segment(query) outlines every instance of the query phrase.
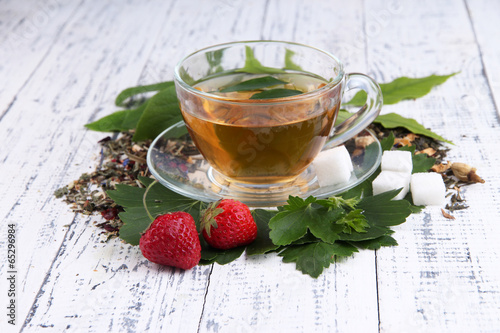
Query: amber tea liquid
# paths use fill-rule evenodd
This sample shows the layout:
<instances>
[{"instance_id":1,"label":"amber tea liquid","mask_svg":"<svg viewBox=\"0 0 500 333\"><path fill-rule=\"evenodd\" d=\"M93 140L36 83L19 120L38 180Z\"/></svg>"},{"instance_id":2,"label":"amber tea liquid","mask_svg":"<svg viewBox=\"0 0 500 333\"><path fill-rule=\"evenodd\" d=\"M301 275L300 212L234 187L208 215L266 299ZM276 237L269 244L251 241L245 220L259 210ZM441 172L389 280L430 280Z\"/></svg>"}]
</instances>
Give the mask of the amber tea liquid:
<instances>
[{"instance_id":1,"label":"amber tea liquid","mask_svg":"<svg viewBox=\"0 0 500 333\"><path fill-rule=\"evenodd\" d=\"M219 89L235 83L265 75L233 74L207 80L195 86L196 89L213 94L213 99L200 96L186 100L180 97L182 113L188 130L194 142L207 161L219 172L232 180L243 183L260 184L274 184L291 180L304 171L324 145L332 129L339 108L342 90L340 85L332 89L321 89L311 94L299 95L283 104L282 99L256 100L249 99L253 94L262 91L219 93ZM312 92L328 83L323 80L303 73L272 75L288 83L278 86L274 86L269 88L283 88L299 90L303 92Z\"/></svg>"}]
</instances>

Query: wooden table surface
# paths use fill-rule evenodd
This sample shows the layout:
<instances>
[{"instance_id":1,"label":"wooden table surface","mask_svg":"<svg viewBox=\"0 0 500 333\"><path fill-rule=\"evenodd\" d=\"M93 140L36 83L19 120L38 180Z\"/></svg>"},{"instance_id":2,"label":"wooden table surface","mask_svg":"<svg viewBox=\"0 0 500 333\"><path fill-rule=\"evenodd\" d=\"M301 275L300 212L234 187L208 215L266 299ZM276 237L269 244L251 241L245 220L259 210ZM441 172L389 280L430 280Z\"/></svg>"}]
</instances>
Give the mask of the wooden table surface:
<instances>
[{"instance_id":1,"label":"wooden table surface","mask_svg":"<svg viewBox=\"0 0 500 333\"><path fill-rule=\"evenodd\" d=\"M490 0L436 1L363 0L347 1L239 1L235 0L191 1L4 0L0 2L0 148L0 253L3 258L0 265L1 332L394 332L500 332L500 142L499 138L500 74L500 1ZM359 252L344 262L334 264L317 279L302 275L293 264L284 264L275 254L239 259L227 265L198 266L188 271L161 267L145 260L137 248L114 239L106 243L94 223L102 221L102 217L76 214L52 193L97 166L100 148L97 142L106 135L84 129L83 125L115 111L114 98L125 87L171 80L173 67L182 56L206 46L227 41L269 39L300 42L330 51L343 60L348 72L364 72L383 84L401 76L415 77L460 72L422 98L383 107L382 113L393 112L415 119L455 143L447 155L450 160L474 165L487 183L467 186L464 194L470 209L455 212L455 220L444 219L439 207L427 207L422 213L411 215L405 224L394 228L399 246ZM14 274L8 264L8 232L16 231L16 263ZM16 301L15 325L7 324L10 300ZM12 276L15 281L15 297L8 296Z\"/></svg>"}]
</instances>

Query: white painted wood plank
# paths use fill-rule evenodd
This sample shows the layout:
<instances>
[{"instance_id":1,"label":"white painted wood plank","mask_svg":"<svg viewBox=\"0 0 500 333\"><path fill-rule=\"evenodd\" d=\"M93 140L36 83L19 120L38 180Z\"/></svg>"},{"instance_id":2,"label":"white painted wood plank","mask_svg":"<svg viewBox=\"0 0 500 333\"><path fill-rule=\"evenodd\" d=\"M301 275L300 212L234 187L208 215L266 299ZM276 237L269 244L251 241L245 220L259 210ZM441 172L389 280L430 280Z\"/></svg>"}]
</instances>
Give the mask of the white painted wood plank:
<instances>
[{"instance_id":1,"label":"white painted wood plank","mask_svg":"<svg viewBox=\"0 0 500 333\"><path fill-rule=\"evenodd\" d=\"M456 143L451 149L448 159L473 164L488 183L468 187L465 193L470 209L455 213L456 221L445 220L438 207L426 208L423 213L411 216L407 223L397 228L396 237L400 246L378 250L377 259L381 332L496 332L500 326L500 278L498 266L500 249L498 242L500 227L495 221L499 215L498 192L499 177L495 166L500 160L498 138L498 120L492 98L481 99L474 108L465 104L466 96L477 87L488 85L483 72L464 70L464 66L480 56L465 6L454 3L437 3L429 1L416 3L404 2L398 14L387 17L386 28L368 39L368 56L370 69L376 78L383 82L402 76L418 77L462 71L424 98L384 107L384 112L397 112L408 117L412 117ZM376 12L385 6L385 2L367 2L366 12Z\"/></svg>"},{"instance_id":2,"label":"white painted wood plank","mask_svg":"<svg viewBox=\"0 0 500 333\"><path fill-rule=\"evenodd\" d=\"M273 254L256 257L243 257L234 262L224 266L214 265L200 327L202 332L255 332L259 331L296 332L343 332L347 331L358 332L378 332L377 313L377 301L373 294L376 287L374 255L372 251L363 251L341 263L333 264L316 280L296 270L294 264L283 264L280 257Z\"/></svg>"},{"instance_id":3,"label":"white painted wood plank","mask_svg":"<svg viewBox=\"0 0 500 333\"><path fill-rule=\"evenodd\" d=\"M41 293L39 299L35 299L47 273L54 277L64 273L51 266L64 239L71 236L66 225L72 224L73 216L65 204L54 198L53 191L78 177L83 172L92 170L97 162L98 147L97 142L104 134L87 132L83 127L100 107L113 109L113 99L106 96L115 96L124 84L132 85L136 83L155 40L147 37L160 31L166 14L168 3L116 2L89 3L75 14L43 62L20 93L16 101L0 122L0 142L10 150L2 150L0 170L3 175L9 175L0 179L2 188L0 210L4 221L18 224L18 237L20 249L18 260L18 322L22 323L34 301L34 312L30 317L37 328L39 318L52 303L51 294ZM60 321L56 316L53 323L44 316L44 322L60 326L67 318ZM97 257L81 259L94 264ZM2 289L5 264L2 260ZM72 260L76 260L80 255L74 251ZM78 219L73 224L74 228L83 221ZM62 290L73 287L63 284ZM99 231L90 226L93 233ZM2 223L2 233L6 230Z\"/></svg>"},{"instance_id":4,"label":"white painted wood plank","mask_svg":"<svg viewBox=\"0 0 500 333\"><path fill-rule=\"evenodd\" d=\"M144 258L137 247L124 244L117 239L104 243L96 230L90 223L96 218L77 218L77 223L72 225L42 289L24 328L28 332L46 327L56 331L83 332L101 332L105 331L120 332L143 332L147 331L158 332L164 330L179 332L195 332L198 327L198 319L202 310L208 274L211 268L199 266L189 271L182 271L150 263Z\"/></svg>"},{"instance_id":5,"label":"white painted wood plank","mask_svg":"<svg viewBox=\"0 0 500 333\"><path fill-rule=\"evenodd\" d=\"M475 103L477 100L488 99L491 92L494 98L497 111L500 105L500 79L498 73L500 73L500 45L497 41L495 32L500 30L500 3L497 1L477 0L466 1L468 11L478 44L479 44L480 54L478 58L471 61L466 70L469 71L477 71L481 69L484 64L488 86L480 86L475 88L469 98L469 103Z\"/></svg>"},{"instance_id":6,"label":"white painted wood plank","mask_svg":"<svg viewBox=\"0 0 500 333\"><path fill-rule=\"evenodd\" d=\"M43 60L66 24L80 4L80 1L49 0L45 1L11 1L2 1L0 19L0 75L2 79L0 83L0 119L13 102L16 95Z\"/></svg>"}]
</instances>

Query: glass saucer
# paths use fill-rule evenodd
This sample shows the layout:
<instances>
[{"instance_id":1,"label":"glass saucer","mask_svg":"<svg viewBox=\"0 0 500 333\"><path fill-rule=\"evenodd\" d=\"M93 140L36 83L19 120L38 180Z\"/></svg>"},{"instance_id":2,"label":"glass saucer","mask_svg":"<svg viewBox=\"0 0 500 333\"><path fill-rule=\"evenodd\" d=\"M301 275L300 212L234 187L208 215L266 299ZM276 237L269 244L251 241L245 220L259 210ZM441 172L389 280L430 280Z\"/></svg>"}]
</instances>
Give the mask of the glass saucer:
<instances>
[{"instance_id":1,"label":"glass saucer","mask_svg":"<svg viewBox=\"0 0 500 333\"><path fill-rule=\"evenodd\" d=\"M360 148L356 149L354 138L344 143L351 157L353 168L350 179L345 183L329 186L320 186L317 179L313 166L311 166L294 180L290 182L268 186L243 187L229 181L217 171L212 168L195 147L182 121L165 130L152 142L147 155L147 164L153 176L163 185L173 191L190 198L206 202L216 201L222 198L229 198L241 201L252 207L272 207L284 204L290 195L305 198L312 195L318 198L324 198L344 192L354 187L362 182L375 172L381 162L382 150L380 144L375 135L369 129L362 132L357 136L364 136L373 142L368 149Z\"/></svg>"}]
</instances>

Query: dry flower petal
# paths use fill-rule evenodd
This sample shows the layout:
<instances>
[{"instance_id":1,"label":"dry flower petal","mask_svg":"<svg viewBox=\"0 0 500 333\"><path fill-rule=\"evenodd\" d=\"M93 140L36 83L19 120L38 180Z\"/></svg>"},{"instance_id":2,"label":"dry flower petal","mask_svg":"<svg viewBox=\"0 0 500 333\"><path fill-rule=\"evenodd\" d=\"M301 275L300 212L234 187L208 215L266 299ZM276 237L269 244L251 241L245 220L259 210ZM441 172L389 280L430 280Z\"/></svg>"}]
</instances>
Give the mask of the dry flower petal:
<instances>
[{"instance_id":1,"label":"dry flower petal","mask_svg":"<svg viewBox=\"0 0 500 333\"><path fill-rule=\"evenodd\" d=\"M437 151L433 148L429 147L429 148L424 149L420 151L417 151L416 154L419 154L424 153L428 155L429 156L433 156L436 152Z\"/></svg>"},{"instance_id":2,"label":"dry flower petal","mask_svg":"<svg viewBox=\"0 0 500 333\"><path fill-rule=\"evenodd\" d=\"M443 216L448 219L455 220L455 217L446 212L444 209L441 209L442 213Z\"/></svg>"},{"instance_id":3,"label":"dry flower petal","mask_svg":"<svg viewBox=\"0 0 500 333\"><path fill-rule=\"evenodd\" d=\"M480 177L476 174L477 169L468 165L464 163L453 163L451 166L454 175L460 180L465 182L476 183L485 183L485 181Z\"/></svg>"},{"instance_id":4,"label":"dry flower petal","mask_svg":"<svg viewBox=\"0 0 500 333\"><path fill-rule=\"evenodd\" d=\"M412 145L410 140L406 138L396 138L395 141L394 141L396 145L401 146L410 146Z\"/></svg>"},{"instance_id":5,"label":"dry flower petal","mask_svg":"<svg viewBox=\"0 0 500 333\"><path fill-rule=\"evenodd\" d=\"M356 148L351 155L352 158L362 155L364 151L364 149L360 148Z\"/></svg>"},{"instance_id":6,"label":"dry flower petal","mask_svg":"<svg viewBox=\"0 0 500 333\"><path fill-rule=\"evenodd\" d=\"M374 142L375 142L375 138L371 136L362 136L360 137L356 137L355 140L355 144L356 148L364 148L370 144Z\"/></svg>"},{"instance_id":7,"label":"dry flower petal","mask_svg":"<svg viewBox=\"0 0 500 333\"><path fill-rule=\"evenodd\" d=\"M446 171L451 168L451 163L448 162L447 164L439 163L441 164L436 164L432 166L431 170L435 172L442 173Z\"/></svg>"}]
</instances>

